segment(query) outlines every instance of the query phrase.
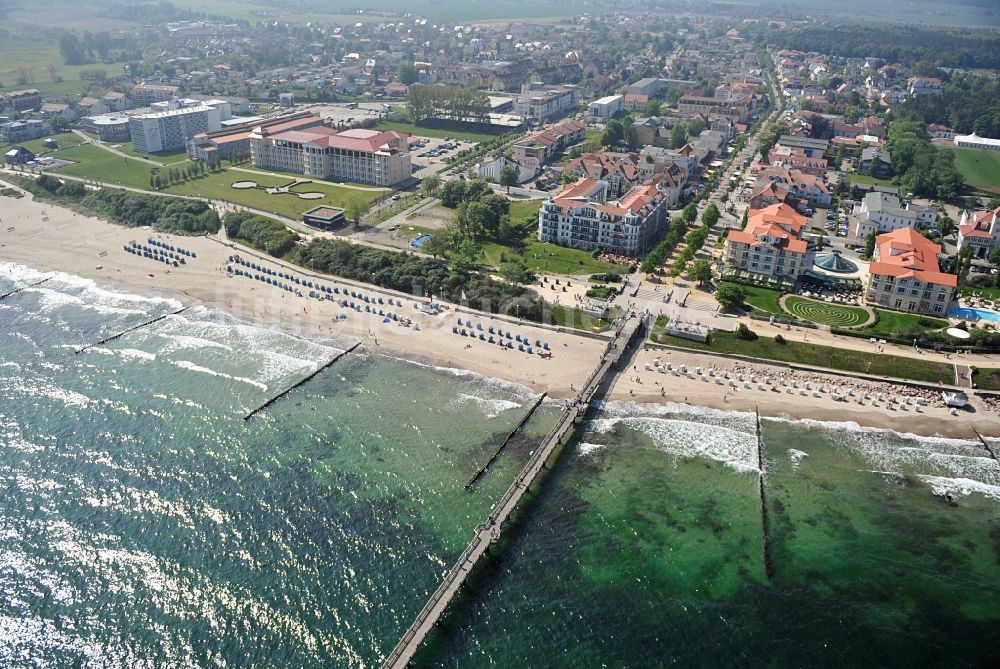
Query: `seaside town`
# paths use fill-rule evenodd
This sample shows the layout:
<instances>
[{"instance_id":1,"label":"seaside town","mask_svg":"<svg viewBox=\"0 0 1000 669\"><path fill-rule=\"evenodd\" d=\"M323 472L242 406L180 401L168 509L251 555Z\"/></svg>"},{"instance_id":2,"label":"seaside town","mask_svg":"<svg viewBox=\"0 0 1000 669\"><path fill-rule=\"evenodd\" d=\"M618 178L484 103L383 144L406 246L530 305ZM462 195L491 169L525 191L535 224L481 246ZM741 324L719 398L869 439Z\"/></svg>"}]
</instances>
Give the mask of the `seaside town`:
<instances>
[{"instance_id":1,"label":"seaside town","mask_svg":"<svg viewBox=\"0 0 1000 669\"><path fill-rule=\"evenodd\" d=\"M975 440L995 462L993 438L1000 434L1000 43L995 27L952 25L930 5L919 24L872 20L845 27L830 9L678 2L582 3L557 16L471 18L439 5L339 8L329 16L301 8L232 3L107 3L64 20L15 2L0 28L0 260L37 269L39 278L4 291L2 302L62 271L113 289L217 308L243 320L312 338L348 337L354 345L282 391L270 387L247 421L358 348L521 385L560 405L562 419L538 447L465 553L382 666L406 667L458 589L544 466L588 413L604 401L747 412L762 417L845 422L902 433ZM158 318L93 337L77 354L159 322Z\"/></svg>"}]
</instances>

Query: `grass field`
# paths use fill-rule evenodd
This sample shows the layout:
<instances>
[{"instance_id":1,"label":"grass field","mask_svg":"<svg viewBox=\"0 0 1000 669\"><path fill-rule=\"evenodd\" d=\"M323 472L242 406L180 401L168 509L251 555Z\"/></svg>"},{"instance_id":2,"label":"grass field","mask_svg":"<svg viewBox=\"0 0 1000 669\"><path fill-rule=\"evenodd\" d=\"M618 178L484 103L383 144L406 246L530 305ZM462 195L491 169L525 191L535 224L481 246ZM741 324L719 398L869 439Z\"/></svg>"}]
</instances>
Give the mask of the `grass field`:
<instances>
[{"instance_id":1,"label":"grass field","mask_svg":"<svg viewBox=\"0 0 1000 669\"><path fill-rule=\"evenodd\" d=\"M379 130L391 130L419 136L434 138L442 138L449 137L456 139L477 142L492 139L498 135L486 133L419 126L412 123L405 123L393 121L381 121L375 128Z\"/></svg>"},{"instance_id":2,"label":"grass field","mask_svg":"<svg viewBox=\"0 0 1000 669\"><path fill-rule=\"evenodd\" d=\"M739 284L732 284L741 288L745 293L744 303L764 312L780 315L784 313L779 305L778 300L782 293L778 290L764 288ZM729 282L720 282L719 286L725 285Z\"/></svg>"},{"instance_id":3,"label":"grass field","mask_svg":"<svg viewBox=\"0 0 1000 669\"><path fill-rule=\"evenodd\" d=\"M145 189L149 188L150 165L141 162L120 157L93 145L85 144L70 148L58 150L49 155L60 159L75 161L74 164L56 169L54 173L80 177L126 186Z\"/></svg>"},{"instance_id":4,"label":"grass field","mask_svg":"<svg viewBox=\"0 0 1000 669\"><path fill-rule=\"evenodd\" d=\"M954 383L954 374L952 365L946 363L822 346L801 342L776 343L773 338L761 337L753 341L745 341L737 338L734 333L717 332L712 334L708 345L670 336L659 335L658 340L662 343L698 350L742 355L769 360L788 362L858 373L862 373L935 383Z\"/></svg>"},{"instance_id":5,"label":"grass field","mask_svg":"<svg viewBox=\"0 0 1000 669\"><path fill-rule=\"evenodd\" d=\"M904 333L916 330L924 331L944 328L948 326L947 321L918 315L875 309L878 318L877 322L870 327L864 328L861 332L875 336L880 335L891 335Z\"/></svg>"},{"instance_id":6,"label":"grass field","mask_svg":"<svg viewBox=\"0 0 1000 669\"><path fill-rule=\"evenodd\" d=\"M987 286L983 287L977 286L960 286L958 289L958 296L966 296L975 295L992 300L1000 299L1000 287Z\"/></svg>"},{"instance_id":7,"label":"grass field","mask_svg":"<svg viewBox=\"0 0 1000 669\"><path fill-rule=\"evenodd\" d=\"M542 200L538 199L530 200L512 200L509 214L511 222L518 222L522 220L530 218L537 223L538 217L538 211L541 204Z\"/></svg>"},{"instance_id":8,"label":"grass field","mask_svg":"<svg viewBox=\"0 0 1000 669\"><path fill-rule=\"evenodd\" d=\"M798 318L833 327L852 327L860 325L868 321L870 317L868 312L861 308L823 302L793 295L786 297L784 304L787 311Z\"/></svg>"},{"instance_id":9,"label":"grass field","mask_svg":"<svg viewBox=\"0 0 1000 669\"><path fill-rule=\"evenodd\" d=\"M145 154L135 151L132 141L117 145L108 145L117 150L127 154L152 160L168 165L186 161L187 157L186 150L182 149L170 151L164 151Z\"/></svg>"},{"instance_id":10,"label":"grass field","mask_svg":"<svg viewBox=\"0 0 1000 669\"><path fill-rule=\"evenodd\" d=\"M1000 369L996 368L975 368L973 375L973 381L976 388L987 390L1000 390Z\"/></svg>"},{"instance_id":11,"label":"grass field","mask_svg":"<svg viewBox=\"0 0 1000 669\"><path fill-rule=\"evenodd\" d=\"M58 152L51 152L43 146L43 142L50 137L56 139L59 145L60 149L68 148L82 144L84 140L72 133L61 133L54 135L48 135L44 137L20 143L19 145L23 146L37 155L44 154L58 157Z\"/></svg>"},{"instance_id":12,"label":"grass field","mask_svg":"<svg viewBox=\"0 0 1000 669\"><path fill-rule=\"evenodd\" d=\"M994 192L1000 193L1000 151L989 151L977 149L955 147L950 149L955 153L955 164L963 176L967 184L973 187Z\"/></svg>"},{"instance_id":13,"label":"grass field","mask_svg":"<svg viewBox=\"0 0 1000 669\"><path fill-rule=\"evenodd\" d=\"M511 260L517 258L522 259L527 267L537 272L572 275L603 273L611 271L622 271L622 266L594 259L589 252L531 240L526 243L523 256L517 256L511 248L495 243L483 244L483 261L492 265L499 265L501 253Z\"/></svg>"},{"instance_id":14,"label":"grass field","mask_svg":"<svg viewBox=\"0 0 1000 669\"><path fill-rule=\"evenodd\" d=\"M292 218L299 219L304 211L323 204L346 208L350 217L350 204L355 200L360 201L363 210L367 210L373 201L389 191L367 191L351 189L321 182L312 182L298 188L298 192L317 191L325 193L324 199L304 200L290 194L280 194L270 195L261 189L239 190L230 187L234 181L252 180L263 186L269 187L287 184L289 179L225 170L221 172L165 188L168 192L222 200Z\"/></svg>"},{"instance_id":15,"label":"grass field","mask_svg":"<svg viewBox=\"0 0 1000 669\"><path fill-rule=\"evenodd\" d=\"M875 178L865 174L849 173L848 178L850 184L861 184L870 185L872 184L892 187L895 185L890 181L892 180Z\"/></svg>"}]
</instances>

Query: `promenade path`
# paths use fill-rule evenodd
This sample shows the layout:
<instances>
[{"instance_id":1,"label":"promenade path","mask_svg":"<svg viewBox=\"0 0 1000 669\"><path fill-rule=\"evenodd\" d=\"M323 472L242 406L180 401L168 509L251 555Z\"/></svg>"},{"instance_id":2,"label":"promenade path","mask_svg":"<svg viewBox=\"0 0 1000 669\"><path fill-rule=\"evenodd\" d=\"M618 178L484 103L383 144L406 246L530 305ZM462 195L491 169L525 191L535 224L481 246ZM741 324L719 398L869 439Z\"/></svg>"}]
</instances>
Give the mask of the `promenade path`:
<instances>
[{"instance_id":1,"label":"promenade path","mask_svg":"<svg viewBox=\"0 0 1000 669\"><path fill-rule=\"evenodd\" d=\"M441 618L479 560L486 552L490 544L498 540L503 523L514 513L520 501L547 461L577 420L583 416L601 385L612 372L636 335L642 332L642 319L633 316L625 318L618 323L613 337L605 349L598 364L574 399L563 412L558 422L535 451L506 492L493 508L486 522L476 526L472 540L445 577L396 646L383 662L382 669L402 669L407 667L428 634Z\"/></svg>"}]
</instances>

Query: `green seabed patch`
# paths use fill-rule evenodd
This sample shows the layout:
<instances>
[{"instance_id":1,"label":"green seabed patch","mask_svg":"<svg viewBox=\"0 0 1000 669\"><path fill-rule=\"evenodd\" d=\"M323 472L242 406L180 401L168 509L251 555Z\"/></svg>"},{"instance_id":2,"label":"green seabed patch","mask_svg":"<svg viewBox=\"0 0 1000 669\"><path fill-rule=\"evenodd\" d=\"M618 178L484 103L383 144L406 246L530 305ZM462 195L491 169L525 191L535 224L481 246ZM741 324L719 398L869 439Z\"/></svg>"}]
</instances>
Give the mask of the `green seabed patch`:
<instances>
[{"instance_id":1,"label":"green seabed patch","mask_svg":"<svg viewBox=\"0 0 1000 669\"><path fill-rule=\"evenodd\" d=\"M636 433L634 441L619 428L613 434L622 440L610 450L602 449L592 455L598 472L580 485L577 492L588 507L578 522L582 536L594 538L581 544L579 558L581 575L595 585L619 591L633 583L673 596L700 595L715 598L731 595L751 581L764 581L760 508L755 473L740 472L721 462L666 453L642 442L644 438Z\"/></svg>"},{"instance_id":2,"label":"green seabed patch","mask_svg":"<svg viewBox=\"0 0 1000 669\"><path fill-rule=\"evenodd\" d=\"M765 435L770 434L768 489L774 554L779 587L803 587L839 601L850 602L873 629L940 629L967 624L995 623L1000 617L1000 525L993 502L975 494L957 499L957 507L932 494L931 487L906 468L919 469L921 465L902 463L902 474L877 473L882 469L900 471L898 461L875 466L859 452L835 443L843 434L796 430L789 426L767 425ZM886 448L898 449L908 446L898 437L869 435L866 439L884 439ZM786 451L789 445L808 454L794 466Z\"/></svg>"}]
</instances>

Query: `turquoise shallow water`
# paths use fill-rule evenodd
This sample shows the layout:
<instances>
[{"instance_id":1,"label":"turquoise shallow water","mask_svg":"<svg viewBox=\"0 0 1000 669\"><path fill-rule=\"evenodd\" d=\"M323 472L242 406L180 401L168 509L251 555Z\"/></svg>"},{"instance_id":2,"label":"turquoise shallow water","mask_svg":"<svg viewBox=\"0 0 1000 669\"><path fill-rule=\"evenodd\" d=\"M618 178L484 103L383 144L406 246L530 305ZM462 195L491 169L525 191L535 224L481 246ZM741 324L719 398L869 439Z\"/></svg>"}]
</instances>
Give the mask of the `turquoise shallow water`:
<instances>
[{"instance_id":1,"label":"turquoise shallow water","mask_svg":"<svg viewBox=\"0 0 1000 669\"><path fill-rule=\"evenodd\" d=\"M323 362L349 342L308 340L238 322L219 312L198 307L76 357L72 349L176 308L175 303L104 291L81 279L63 276L0 303L0 667L372 667L387 653L556 415L559 407L547 403L471 494L462 485L533 401L527 388L365 353L349 356L248 423L242 414ZM753 421L749 415L610 403L588 421L466 594L416 660L422 667L851 666L985 666L1000 646L1000 468L973 442L921 439L839 426L765 421L774 581L765 577ZM24 268L0 264L0 293L42 275ZM933 493L948 489L958 495L955 507Z\"/></svg>"}]
</instances>

